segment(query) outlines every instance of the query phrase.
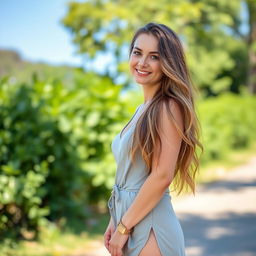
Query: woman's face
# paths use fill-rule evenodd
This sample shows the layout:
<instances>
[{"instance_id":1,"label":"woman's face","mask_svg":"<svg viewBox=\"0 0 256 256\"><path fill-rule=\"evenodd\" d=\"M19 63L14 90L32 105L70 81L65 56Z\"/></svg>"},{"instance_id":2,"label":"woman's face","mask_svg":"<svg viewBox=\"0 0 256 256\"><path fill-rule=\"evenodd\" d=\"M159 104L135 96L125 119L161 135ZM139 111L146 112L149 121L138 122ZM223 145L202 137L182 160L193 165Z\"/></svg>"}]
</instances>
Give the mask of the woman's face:
<instances>
[{"instance_id":1,"label":"woman's face","mask_svg":"<svg viewBox=\"0 0 256 256\"><path fill-rule=\"evenodd\" d=\"M139 35L135 41L133 50L132 50L129 62L130 66L130 70L136 82L143 85L155 85L159 83L163 74L161 68L159 59L158 46L158 42L156 38L151 34L146 34L144 33Z\"/></svg>"}]
</instances>

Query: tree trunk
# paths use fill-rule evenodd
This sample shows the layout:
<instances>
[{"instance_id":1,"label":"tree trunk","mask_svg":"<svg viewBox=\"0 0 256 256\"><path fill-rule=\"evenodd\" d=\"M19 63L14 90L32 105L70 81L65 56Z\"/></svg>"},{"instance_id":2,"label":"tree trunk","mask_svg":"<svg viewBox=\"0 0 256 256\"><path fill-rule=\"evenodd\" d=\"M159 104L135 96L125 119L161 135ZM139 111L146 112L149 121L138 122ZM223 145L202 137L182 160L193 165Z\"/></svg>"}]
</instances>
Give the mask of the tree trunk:
<instances>
[{"instance_id":1,"label":"tree trunk","mask_svg":"<svg viewBox=\"0 0 256 256\"><path fill-rule=\"evenodd\" d=\"M248 73L248 84L249 90L252 94L256 94L256 1L254 0L247 0L248 13L249 17L249 26L248 45L248 54L249 58Z\"/></svg>"}]
</instances>

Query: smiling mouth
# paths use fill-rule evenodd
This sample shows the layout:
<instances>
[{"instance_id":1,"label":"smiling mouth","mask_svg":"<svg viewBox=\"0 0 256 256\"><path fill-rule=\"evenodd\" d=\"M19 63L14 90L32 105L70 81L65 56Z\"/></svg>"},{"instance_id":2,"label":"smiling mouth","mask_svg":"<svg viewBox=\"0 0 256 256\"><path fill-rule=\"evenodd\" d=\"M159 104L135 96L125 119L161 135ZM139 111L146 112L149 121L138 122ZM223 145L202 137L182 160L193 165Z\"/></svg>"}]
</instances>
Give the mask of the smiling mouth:
<instances>
[{"instance_id":1,"label":"smiling mouth","mask_svg":"<svg viewBox=\"0 0 256 256\"><path fill-rule=\"evenodd\" d=\"M135 68L136 71L139 75L146 76L150 74L151 74L151 72L143 71L139 70Z\"/></svg>"}]
</instances>

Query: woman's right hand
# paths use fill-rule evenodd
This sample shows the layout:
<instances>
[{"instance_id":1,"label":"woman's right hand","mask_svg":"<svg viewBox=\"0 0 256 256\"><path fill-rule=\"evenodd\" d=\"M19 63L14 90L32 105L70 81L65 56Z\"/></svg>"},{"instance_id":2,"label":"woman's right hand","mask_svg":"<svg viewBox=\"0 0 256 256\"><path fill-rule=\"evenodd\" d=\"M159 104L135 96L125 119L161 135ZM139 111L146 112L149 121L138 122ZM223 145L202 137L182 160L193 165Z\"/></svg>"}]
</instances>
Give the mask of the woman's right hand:
<instances>
[{"instance_id":1,"label":"woman's right hand","mask_svg":"<svg viewBox=\"0 0 256 256\"><path fill-rule=\"evenodd\" d=\"M111 217L108 225L104 234L104 242L105 246L110 253L109 248L109 242L111 238L113 233L114 233L115 229L114 223L112 217Z\"/></svg>"}]
</instances>

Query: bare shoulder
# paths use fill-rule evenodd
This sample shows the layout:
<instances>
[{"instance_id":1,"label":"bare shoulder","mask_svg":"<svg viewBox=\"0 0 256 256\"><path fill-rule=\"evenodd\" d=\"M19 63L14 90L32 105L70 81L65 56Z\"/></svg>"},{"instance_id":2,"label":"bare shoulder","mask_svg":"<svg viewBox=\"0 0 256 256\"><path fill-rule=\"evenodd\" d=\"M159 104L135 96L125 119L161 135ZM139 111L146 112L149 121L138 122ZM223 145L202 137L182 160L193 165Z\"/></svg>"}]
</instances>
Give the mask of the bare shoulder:
<instances>
[{"instance_id":1,"label":"bare shoulder","mask_svg":"<svg viewBox=\"0 0 256 256\"><path fill-rule=\"evenodd\" d=\"M179 131L184 129L183 128L182 112L180 107L178 103L172 99L170 99L167 104L163 104L162 107L160 116L159 137L161 138L156 140L157 142L154 151L152 168L152 172L162 175L166 178L168 186L174 177L175 167L178 157L181 145L182 139L182 132ZM162 142L159 144L159 140Z\"/></svg>"},{"instance_id":2,"label":"bare shoulder","mask_svg":"<svg viewBox=\"0 0 256 256\"><path fill-rule=\"evenodd\" d=\"M177 124L182 131L183 127L183 122L184 115L182 112L182 111L181 107L177 101L173 99L169 99L168 101L168 105L169 111L167 108L166 104L163 104L162 115L162 123L163 127L168 129L169 126L173 126L173 119L171 118L174 118L177 123Z\"/></svg>"}]
</instances>

